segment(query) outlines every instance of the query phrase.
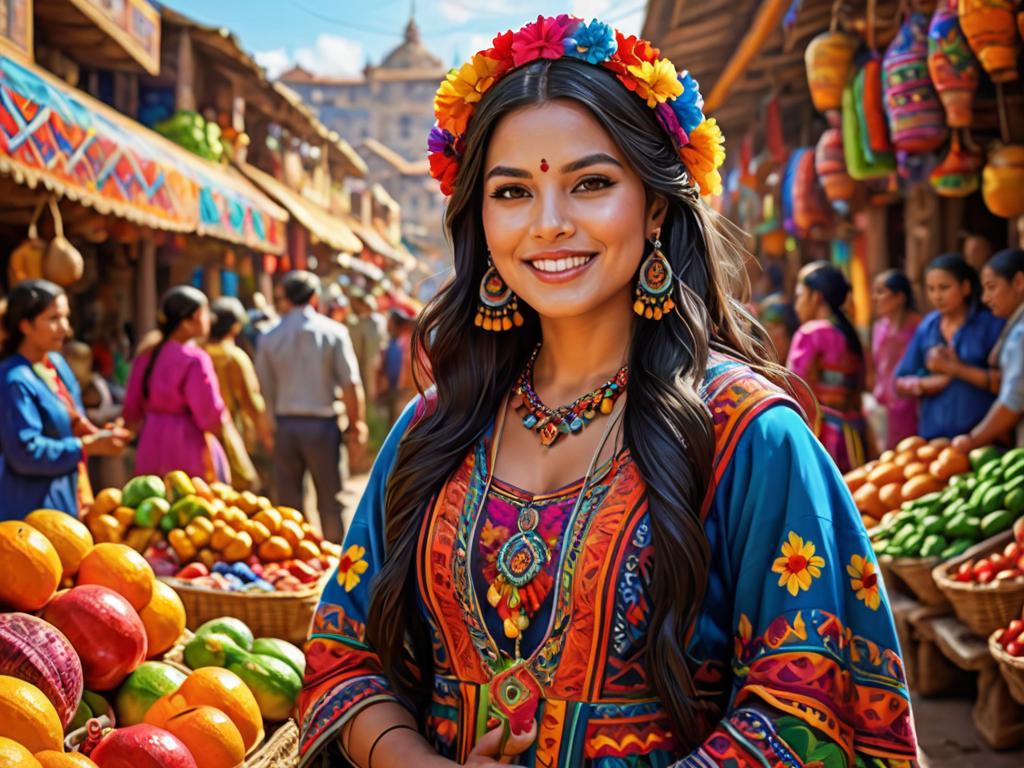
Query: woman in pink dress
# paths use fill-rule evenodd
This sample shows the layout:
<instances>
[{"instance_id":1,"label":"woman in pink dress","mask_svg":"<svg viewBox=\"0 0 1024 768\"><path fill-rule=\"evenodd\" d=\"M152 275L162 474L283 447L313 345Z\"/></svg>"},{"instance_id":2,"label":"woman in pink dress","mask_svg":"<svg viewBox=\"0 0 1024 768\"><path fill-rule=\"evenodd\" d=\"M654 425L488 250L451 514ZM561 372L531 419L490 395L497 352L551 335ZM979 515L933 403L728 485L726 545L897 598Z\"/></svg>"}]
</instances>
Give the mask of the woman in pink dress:
<instances>
[{"instance_id":1,"label":"woman in pink dress","mask_svg":"<svg viewBox=\"0 0 1024 768\"><path fill-rule=\"evenodd\" d=\"M902 397L897 394L895 372L908 347L921 318L916 310L910 280L899 270L888 270L878 275L873 283L872 297L876 319L872 334L872 354L874 370L873 396L886 411L885 449L893 449L904 438L917 434L917 402L915 398Z\"/></svg>"},{"instance_id":2,"label":"woman in pink dress","mask_svg":"<svg viewBox=\"0 0 1024 768\"><path fill-rule=\"evenodd\" d=\"M169 290L161 300L159 328L162 338L154 348L138 356L133 364L127 387L123 415L129 424L142 423L136 455L136 473L163 475L173 470L183 470L191 476L198 476L210 481L230 482L230 471L224 450L219 440L226 413L212 361L206 352L191 342L208 334L210 323L208 300L200 290L186 286L179 286Z\"/></svg>"},{"instance_id":3,"label":"woman in pink dress","mask_svg":"<svg viewBox=\"0 0 1024 768\"><path fill-rule=\"evenodd\" d=\"M862 406L862 396L865 380L865 364L863 351L858 335L843 308L850 292L850 285L842 273L828 262L819 261L806 265L799 274L795 297L795 310L802 324L792 339L786 366L807 382L821 405L821 421L818 437L843 473L865 463L866 426Z\"/></svg>"}]
</instances>

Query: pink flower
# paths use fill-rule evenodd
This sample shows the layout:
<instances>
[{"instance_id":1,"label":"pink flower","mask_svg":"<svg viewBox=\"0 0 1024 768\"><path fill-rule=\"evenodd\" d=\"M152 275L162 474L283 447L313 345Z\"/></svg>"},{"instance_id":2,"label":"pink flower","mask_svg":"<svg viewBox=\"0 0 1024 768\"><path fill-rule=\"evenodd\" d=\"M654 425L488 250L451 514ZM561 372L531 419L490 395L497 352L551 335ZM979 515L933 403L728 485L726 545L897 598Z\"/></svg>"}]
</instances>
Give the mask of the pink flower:
<instances>
[{"instance_id":1,"label":"pink flower","mask_svg":"<svg viewBox=\"0 0 1024 768\"><path fill-rule=\"evenodd\" d=\"M513 66L518 67L524 64L541 58L558 59L564 55L564 40L567 34L567 29L574 20L565 14L553 18L538 16L536 21L526 25L518 32L513 35L511 47Z\"/></svg>"}]
</instances>

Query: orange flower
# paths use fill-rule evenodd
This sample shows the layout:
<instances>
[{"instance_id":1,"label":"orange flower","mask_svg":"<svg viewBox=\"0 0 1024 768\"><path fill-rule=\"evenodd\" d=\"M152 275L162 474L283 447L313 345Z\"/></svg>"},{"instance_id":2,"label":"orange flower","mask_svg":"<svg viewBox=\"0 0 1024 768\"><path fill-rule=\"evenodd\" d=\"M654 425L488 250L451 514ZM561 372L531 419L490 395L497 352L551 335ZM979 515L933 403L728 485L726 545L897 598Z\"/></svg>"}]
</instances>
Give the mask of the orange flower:
<instances>
[{"instance_id":1,"label":"orange flower","mask_svg":"<svg viewBox=\"0 0 1024 768\"><path fill-rule=\"evenodd\" d=\"M714 118L705 118L689 136L691 142L680 150L680 154L690 173L699 186L702 195L720 195L722 191L721 177L718 171L725 159L724 137Z\"/></svg>"},{"instance_id":2,"label":"orange flower","mask_svg":"<svg viewBox=\"0 0 1024 768\"><path fill-rule=\"evenodd\" d=\"M636 86L635 90L640 97L646 99L648 106L653 108L671 98L676 98L681 94L683 89L673 64L667 59L661 59L653 63L641 60L638 64L628 65L627 70L636 79Z\"/></svg>"},{"instance_id":3,"label":"orange flower","mask_svg":"<svg viewBox=\"0 0 1024 768\"><path fill-rule=\"evenodd\" d=\"M815 545L810 541L806 542L792 530L781 548L782 556L776 559L772 567L773 572L780 574L778 586L786 588L793 597L797 596L800 591L809 589L813 579L821 576L821 569L826 563L821 556L815 555Z\"/></svg>"},{"instance_id":4,"label":"orange flower","mask_svg":"<svg viewBox=\"0 0 1024 768\"><path fill-rule=\"evenodd\" d=\"M457 136L464 133L469 119L477 103L494 82L500 64L501 63L479 52L459 69L450 71L436 93L434 104L435 113L439 126Z\"/></svg>"},{"instance_id":5,"label":"orange flower","mask_svg":"<svg viewBox=\"0 0 1024 768\"><path fill-rule=\"evenodd\" d=\"M854 554L846 570L851 578L850 583L858 599L864 602L866 606L872 610L877 610L880 604L881 598L878 579L878 575L875 565L865 557Z\"/></svg>"},{"instance_id":6,"label":"orange flower","mask_svg":"<svg viewBox=\"0 0 1024 768\"><path fill-rule=\"evenodd\" d=\"M344 587L346 592L350 592L360 581L361 574L365 573L369 566L368 562L363 559L365 552L365 547L352 544L343 554L338 564L336 577L339 585Z\"/></svg>"}]
</instances>

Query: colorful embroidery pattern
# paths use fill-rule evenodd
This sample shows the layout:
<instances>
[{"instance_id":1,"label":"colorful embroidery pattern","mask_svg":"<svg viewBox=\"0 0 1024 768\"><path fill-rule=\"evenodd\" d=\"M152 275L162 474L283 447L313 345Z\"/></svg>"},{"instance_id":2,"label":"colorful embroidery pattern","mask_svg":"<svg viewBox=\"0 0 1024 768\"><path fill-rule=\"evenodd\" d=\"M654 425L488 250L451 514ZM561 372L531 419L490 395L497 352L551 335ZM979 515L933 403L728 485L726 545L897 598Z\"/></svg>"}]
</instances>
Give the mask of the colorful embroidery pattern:
<instances>
[{"instance_id":1,"label":"colorful embroidery pattern","mask_svg":"<svg viewBox=\"0 0 1024 768\"><path fill-rule=\"evenodd\" d=\"M787 541L781 546L782 555L773 562L772 571L779 574L778 587L785 587L794 598L802 590L809 590L813 579L821 576L821 570L825 565L825 560L820 556L815 554L816 548L812 541L804 541L796 532L790 531Z\"/></svg>"},{"instance_id":2,"label":"colorful embroidery pattern","mask_svg":"<svg viewBox=\"0 0 1024 768\"><path fill-rule=\"evenodd\" d=\"M850 577L850 584L856 595L857 599L862 601L870 610L877 610L881 602L881 596L879 588L877 569L873 562L866 557L854 553L849 564L847 565L846 570Z\"/></svg>"}]
</instances>

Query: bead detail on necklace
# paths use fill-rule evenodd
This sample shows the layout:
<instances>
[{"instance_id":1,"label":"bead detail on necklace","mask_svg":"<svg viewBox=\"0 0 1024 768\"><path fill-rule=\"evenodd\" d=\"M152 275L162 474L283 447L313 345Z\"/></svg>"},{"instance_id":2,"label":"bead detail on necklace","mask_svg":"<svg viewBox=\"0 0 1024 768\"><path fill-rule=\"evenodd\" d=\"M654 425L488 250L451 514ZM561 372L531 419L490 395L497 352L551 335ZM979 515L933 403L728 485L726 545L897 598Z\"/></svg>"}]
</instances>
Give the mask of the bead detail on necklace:
<instances>
[{"instance_id":1,"label":"bead detail on necklace","mask_svg":"<svg viewBox=\"0 0 1024 768\"><path fill-rule=\"evenodd\" d=\"M628 366L623 366L611 380L567 405L552 409L542 402L533 387L534 365L540 348L539 344L515 382L513 393L521 399L516 410L525 411L522 421L524 427L537 432L544 447L551 447L562 435L579 433L598 415L608 415L612 413L616 401L625 390L628 379Z\"/></svg>"}]
</instances>

